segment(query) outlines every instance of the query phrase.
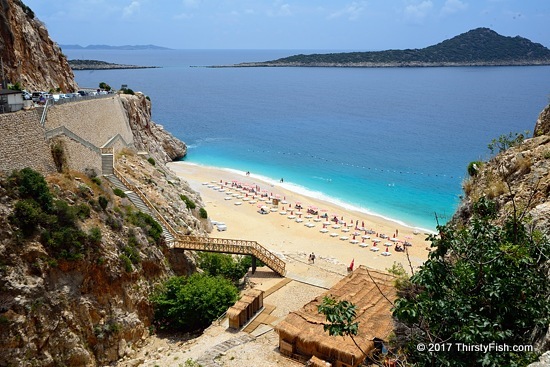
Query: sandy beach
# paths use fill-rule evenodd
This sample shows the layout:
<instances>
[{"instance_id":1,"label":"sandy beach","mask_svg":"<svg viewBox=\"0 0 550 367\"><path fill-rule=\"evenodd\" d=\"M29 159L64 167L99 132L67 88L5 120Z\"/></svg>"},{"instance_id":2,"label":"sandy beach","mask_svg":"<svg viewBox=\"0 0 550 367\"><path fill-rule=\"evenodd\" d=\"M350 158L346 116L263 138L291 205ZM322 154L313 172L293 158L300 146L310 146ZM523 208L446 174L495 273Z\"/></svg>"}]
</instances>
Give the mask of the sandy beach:
<instances>
[{"instance_id":1,"label":"sandy beach","mask_svg":"<svg viewBox=\"0 0 550 367\"><path fill-rule=\"evenodd\" d=\"M354 261L354 266L362 265L381 270L391 267L394 262L400 263L410 272L411 266L416 269L427 259L429 242L425 241L426 235L412 228L375 216L349 210L337 205L291 191L281 185L266 182L245 173L207 167L181 162L169 164L170 169L190 184L193 189L201 193L210 220L225 223L227 230L218 232L215 227L210 236L235 239L254 240L278 255L287 262L307 263L309 253L315 253L317 260L322 259L335 265L335 270L344 275L348 266ZM403 246L409 253L395 251L399 241L408 241L412 246ZM272 200L261 200L261 194L279 199L279 204L274 206ZM238 186L259 189L259 193L253 194L248 191L238 190ZM270 214L259 214L260 206L266 206ZM308 215L308 210L312 206L318 215ZM330 221L322 227L326 220L320 217L326 213ZM340 223L331 221L336 216ZM361 229L373 230L370 234ZM298 202L302 209L295 208ZM375 247L373 240L379 241ZM389 256L385 256L384 252L389 252ZM288 270L293 271L291 266Z\"/></svg>"}]
</instances>

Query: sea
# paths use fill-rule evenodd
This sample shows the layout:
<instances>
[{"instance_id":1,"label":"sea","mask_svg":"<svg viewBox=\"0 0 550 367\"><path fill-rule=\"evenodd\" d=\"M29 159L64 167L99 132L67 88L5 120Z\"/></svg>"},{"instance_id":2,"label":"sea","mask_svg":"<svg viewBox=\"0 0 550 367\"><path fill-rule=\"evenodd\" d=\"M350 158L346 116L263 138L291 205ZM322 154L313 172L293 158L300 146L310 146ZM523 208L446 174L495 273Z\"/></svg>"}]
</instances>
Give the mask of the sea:
<instances>
[{"instance_id":1,"label":"sea","mask_svg":"<svg viewBox=\"0 0 550 367\"><path fill-rule=\"evenodd\" d=\"M246 172L278 185L282 178L286 188L370 214L375 214L411 227L432 231L449 220L459 204L468 163L475 160L487 160L491 158L487 145L495 138L511 132L532 132L539 113L550 102L550 66L510 67L367 68L210 68L206 66L271 60L296 54L339 52L343 50L63 50L69 59L91 59L117 63L159 67L147 69L75 71L76 82L82 87L96 88L102 81L117 89L124 85L149 96L152 102L152 118L189 146L184 162Z\"/></svg>"}]
</instances>

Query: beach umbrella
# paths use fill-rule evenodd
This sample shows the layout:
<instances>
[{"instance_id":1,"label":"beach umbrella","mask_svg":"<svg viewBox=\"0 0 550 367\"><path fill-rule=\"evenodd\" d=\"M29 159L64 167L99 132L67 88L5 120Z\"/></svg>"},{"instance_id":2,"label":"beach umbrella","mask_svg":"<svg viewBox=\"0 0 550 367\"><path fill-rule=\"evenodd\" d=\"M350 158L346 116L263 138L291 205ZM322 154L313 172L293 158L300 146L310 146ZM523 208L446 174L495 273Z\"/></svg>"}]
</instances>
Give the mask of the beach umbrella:
<instances>
[{"instance_id":1,"label":"beach umbrella","mask_svg":"<svg viewBox=\"0 0 550 367\"><path fill-rule=\"evenodd\" d=\"M354 265L354 259L352 259L352 262L351 262L349 267L350 271L353 271Z\"/></svg>"},{"instance_id":2,"label":"beach umbrella","mask_svg":"<svg viewBox=\"0 0 550 367\"><path fill-rule=\"evenodd\" d=\"M364 222L363 220L362 222L362 226L360 226L364 228L365 227Z\"/></svg>"}]
</instances>

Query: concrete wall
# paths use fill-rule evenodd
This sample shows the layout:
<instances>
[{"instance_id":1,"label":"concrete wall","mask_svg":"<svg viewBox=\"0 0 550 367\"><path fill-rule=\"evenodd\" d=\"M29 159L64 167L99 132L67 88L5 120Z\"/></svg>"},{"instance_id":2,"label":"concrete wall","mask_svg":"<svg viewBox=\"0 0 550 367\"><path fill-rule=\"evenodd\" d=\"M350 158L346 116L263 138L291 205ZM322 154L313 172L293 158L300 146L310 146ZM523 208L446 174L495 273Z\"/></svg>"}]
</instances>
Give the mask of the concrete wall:
<instances>
[{"instance_id":1,"label":"concrete wall","mask_svg":"<svg viewBox=\"0 0 550 367\"><path fill-rule=\"evenodd\" d=\"M103 146L110 139L119 133L127 144L133 144L133 135L129 125L128 118L118 95L107 98L95 99L57 105L55 105L49 108L46 121L46 129L49 130L60 126L64 126L84 139L99 147Z\"/></svg>"},{"instance_id":2,"label":"concrete wall","mask_svg":"<svg viewBox=\"0 0 550 367\"><path fill-rule=\"evenodd\" d=\"M50 147L44 136L44 129L39 125L40 117L37 111L33 110L29 111L21 111L14 113L0 114L0 172L11 173L12 171L28 167L32 168L43 174L47 174L55 171L55 167L51 153Z\"/></svg>"},{"instance_id":3,"label":"concrete wall","mask_svg":"<svg viewBox=\"0 0 550 367\"><path fill-rule=\"evenodd\" d=\"M88 167L101 174L101 157L97 149L90 147L90 143L98 148L109 142L114 137L117 138L109 143L117 151L124 147L124 142L133 146L133 136L126 112L118 96L113 96L108 98L94 99L51 106L48 110L45 128L40 127L40 115L38 110L23 111L0 115L0 131L2 135L0 142L0 172L9 172L26 167L30 167L44 174L55 172L55 167L51 153L50 142L44 137L47 131L63 126L83 141L78 142L77 137L72 138L65 135L59 135L52 138L51 143L57 142L62 144L65 150L68 168L72 170L82 171Z\"/></svg>"}]
</instances>

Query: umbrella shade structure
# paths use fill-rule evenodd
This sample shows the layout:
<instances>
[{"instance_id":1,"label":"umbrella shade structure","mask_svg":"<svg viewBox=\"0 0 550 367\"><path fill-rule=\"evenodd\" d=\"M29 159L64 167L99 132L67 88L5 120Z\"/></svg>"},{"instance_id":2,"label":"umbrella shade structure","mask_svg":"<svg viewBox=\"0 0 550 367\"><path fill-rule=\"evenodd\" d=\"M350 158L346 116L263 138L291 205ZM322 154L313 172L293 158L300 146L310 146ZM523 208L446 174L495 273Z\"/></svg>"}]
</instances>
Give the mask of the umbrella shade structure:
<instances>
[{"instance_id":1,"label":"umbrella shade structure","mask_svg":"<svg viewBox=\"0 0 550 367\"><path fill-rule=\"evenodd\" d=\"M308 223L305 223L305 226L309 228L315 227L315 224L310 222L306 222Z\"/></svg>"},{"instance_id":2,"label":"umbrella shade structure","mask_svg":"<svg viewBox=\"0 0 550 367\"><path fill-rule=\"evenodd\" d=\"M328 231L328 229L324 228L322 228L322 230L321 228L319 232L323 233L327 233Z\"/></svg>"},{"instance_id":3,"label":"umbrella shade structure","mask_svg":"<svg viewBox=\"0 0 550 367\"><path fill-rule=\"evenodd\" d=\"M337 233L332 233L331 232L330 237L337 237L340 235Z\"/></svg>"},{"instance_id":4,"label":"umbrella shade structure","mask_svg":"<svg viewBox=\"0 0 550 367\"><path fill-rule=\"evenodd\" d=\"M280 211L279 214L281 215L285 215L288 213L285 211Z\"/></svg>"},{"instance_id":5,"label":"umbrella shade structure","mask_svg":"<svg viewBox=\"0 0 550 367\"><path fill-rule=\"evenodd\" d=\"M379 248L377 247L372 247L371 246L370 251L376 252L379 251Z\"/></svg>"}]
</instances>

